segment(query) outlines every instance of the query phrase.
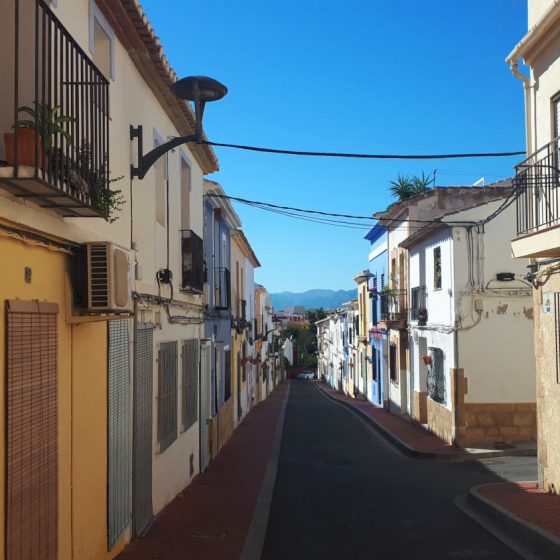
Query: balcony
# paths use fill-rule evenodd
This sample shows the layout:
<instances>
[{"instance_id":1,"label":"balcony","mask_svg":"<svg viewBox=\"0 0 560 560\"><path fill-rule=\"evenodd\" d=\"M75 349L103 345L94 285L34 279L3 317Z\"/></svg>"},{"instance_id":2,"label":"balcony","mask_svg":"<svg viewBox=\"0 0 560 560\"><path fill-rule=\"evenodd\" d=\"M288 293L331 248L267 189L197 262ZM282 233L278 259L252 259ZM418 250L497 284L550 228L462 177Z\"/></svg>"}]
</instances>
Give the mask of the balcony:
<instances>
[{"instance_id":1,"label":"balcony","mask_svg":"<svg viewBox=\"0 0 560 560\"><path fill-rule=\"evenodd\" d=\"M182 282L181 286L182 290L200 293L203 291L204 283L204 266L203 243L202 239L195 234L192 230L181 230L182 270Z\"/></svg>"},{"instance_id":2,"label":"balcony","mask_svg":"<svg viewBox=\"0 0 560 560\"><path fill-rule=\"evenodd\" d=\"M16 197L32 201L65 217L110 217L111 193L109 186L109 83L43 0L15 0L3 3L7 8L0 22L0 45L4 58L2 81L4 96L0 112L0 125L5 141L0 152L0 187Z\"/></svg>"},{"instance_id":3,"label":"balcony","mask_svg":"<svg viewBox=\"0 0 560 560\"><path fill-rule=\"evenodd\" d=\"M238 305L237 318L246 321L246 313L247 301L243 299L239 299L238 301Z\"/></svg>"},{"instance_id":4,"label":"balcony","mask_svg":"<svg viewBox=\"0 0 560 560\"><path fill-rule=\"evenodd\" d=\"M231 286L230 269L223 267L214 269L214 305L216 309L221 309L225 310L231 308Z\"/></svg>"},{"instance_id":5,"label":"balcony","mask_svg":"<svg viewBox=\"0 0 560 560\"><path fill-rule=\"evenodd\" d=\"M425 325L427 321L426 294L426 286L418 286L411 289L411 309L410 309L412 321L417 321L419 325Z\"/></svg>"},{"instance_id":6,"label":"balcony","mask_svg":"<svg viewBox=\"0 0 560 560\"><path fill-rule=\"evenodd\" d=\"M387 323L388 328L403 328L406 326L408 313L407 308L407 291L404 289L389 289L381 292L380 297L380 312L381 320Z\"/></svg>"},{"instance_id":7,"label":"balcony","mask_svg":"<svg viewBox=\"0 0 560 560\"><path fill-rule=\"evenodd\" d=\"M560 177L559 162L559 138L556 138L516 166L515 184L517 191L517 238L513 240L512 247L515 257L553 257L560 256L560 200L559 181Z\"/></svg>"}]
</instances>

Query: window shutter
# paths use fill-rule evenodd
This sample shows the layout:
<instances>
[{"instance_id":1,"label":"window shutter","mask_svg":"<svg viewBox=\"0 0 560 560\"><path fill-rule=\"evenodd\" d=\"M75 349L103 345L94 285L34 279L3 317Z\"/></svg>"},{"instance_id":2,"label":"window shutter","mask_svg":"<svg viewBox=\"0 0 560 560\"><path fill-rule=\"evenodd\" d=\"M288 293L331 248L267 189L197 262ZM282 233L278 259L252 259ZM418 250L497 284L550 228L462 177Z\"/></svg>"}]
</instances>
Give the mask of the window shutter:
<instances>
[{"instance_id":1,"label":"window shutter","mask_svg":"<svg viewBox=\"0 0 560 560\"><path fill-rule=\"evenodd\" d=\"M158 441L160 453L166 450L177 438L177 410L178 402L177 397L178 371L177 341L160 343L158 358Z\"/></svg>"},{"instance_id":2,"label":"window shutter","mask_svg":"<svg viewBox=\"0 0 560 560\"><path fill-rule=\"evenodd\" d=\"M50 303L17 300L6 302L7 339L6 382L6 443L7 447L6 468L6 555L8 560L56 559L58 554L58 472L57 409L58 340L57 323L58 305Z\"/></svg>"}]
</instances>

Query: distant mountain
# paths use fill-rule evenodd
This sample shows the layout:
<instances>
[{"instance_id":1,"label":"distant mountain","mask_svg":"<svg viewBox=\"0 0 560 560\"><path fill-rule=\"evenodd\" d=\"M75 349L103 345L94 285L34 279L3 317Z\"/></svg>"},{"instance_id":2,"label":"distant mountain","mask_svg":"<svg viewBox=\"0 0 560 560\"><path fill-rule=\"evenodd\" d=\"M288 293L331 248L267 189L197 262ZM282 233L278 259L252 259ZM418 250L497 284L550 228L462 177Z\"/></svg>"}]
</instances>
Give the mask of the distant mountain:
<instances>
[{"instance_id":1,"label":"distant mountain","mask_svg":"<svg viewBox=\"0 0 560 560\"><path fill-rule=\"evenodd\" d=\"M285 292L271 294L272 303L275 310L281 310L286 307L297 306L303 306L307 309L318 309L316 308L333 309L339 307L344 303L357 297L357 290L339 290L317 289L313 289L301 293Z\"/></svg>"}]
</instances>

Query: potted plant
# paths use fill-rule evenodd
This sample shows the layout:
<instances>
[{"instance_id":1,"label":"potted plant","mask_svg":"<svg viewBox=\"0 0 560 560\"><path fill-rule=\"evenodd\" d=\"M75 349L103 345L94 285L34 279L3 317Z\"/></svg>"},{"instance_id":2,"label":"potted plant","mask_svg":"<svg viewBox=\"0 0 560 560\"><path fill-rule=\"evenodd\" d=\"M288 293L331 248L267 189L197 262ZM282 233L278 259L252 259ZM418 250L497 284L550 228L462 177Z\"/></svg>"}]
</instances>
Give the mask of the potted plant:
<instances>
[{"instance_id":1,"label":"potted plant","mask_svg":"<svg viewBox=\"0 0 560 560\"><path fill-rule=\"evenodd\" d=\"M52 107L44 103L35 103L35 108L27 106L18 107L18 113L25 113L31 118L21 118L16 121L13 128L17 128L17 138L18 164L34 166L39 165L36 159L37 152L41 161L43 153L49 154L52 147L54 135L61 134L68 143L72 144L72 138L63 126L76 120L72 117L59 115L60 106ZM5 133L4 138L6 149L6 158L9 165L15 165L15 133ZM48 163L48 159L45 159L45 167Z\"/></svg>"}]
</instances>

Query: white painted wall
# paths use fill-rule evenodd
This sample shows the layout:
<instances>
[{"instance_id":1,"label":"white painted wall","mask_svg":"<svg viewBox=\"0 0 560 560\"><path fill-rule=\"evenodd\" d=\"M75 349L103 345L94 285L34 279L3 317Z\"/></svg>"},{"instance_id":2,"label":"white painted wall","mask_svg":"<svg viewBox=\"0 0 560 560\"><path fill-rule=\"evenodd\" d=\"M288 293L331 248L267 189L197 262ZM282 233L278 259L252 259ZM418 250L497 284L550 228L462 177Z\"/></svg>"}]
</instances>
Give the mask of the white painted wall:
<instances>
[{"instance_id":1,"label":"white painted wall","mask_svg":"<svg viewBox=\"0 0 560 560\"><path fill-rule=\"evenodd\" d=\"M446 387L450 387L449 368L463 368L469 384L465 402L490 403L535 402L535 374L532 309L532 290L522 279L526 271L526 263L512 258L510 244L515 228L515 205L511 206L487 224L479 239L474 235L472 275L474 282L469 281L469 244L465 228L456 228L438 233L420 242L410 249L410 287L422 285L424 275L427 292L428 324L425 328L413 326L411 330L413 344L411 366L415 390L425 390L422 386L425 381L425 369L421 361L422 345L440 347L443 351L446 376ZM478 221L491 214L502 202L497 201L449 216L446 220L461 221ZM433 290L433 249L436 245L442 247L442 290ZM495 280L497 272L513 272L517 278L512 282L499 282ZM455 365L455 344L452 329L456 326L460 327L457 333L457 365ZM483 310L480 315L475 309L475 300L480 300Z\"/></svg>"}]
</instances>

